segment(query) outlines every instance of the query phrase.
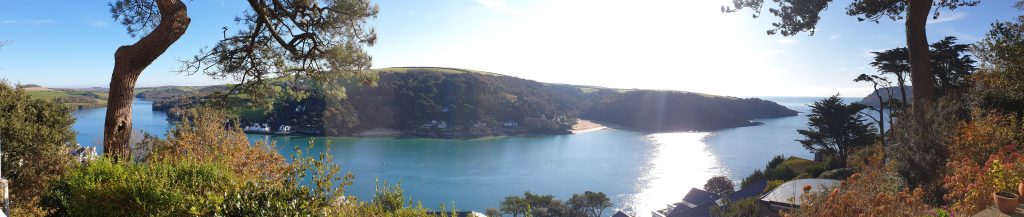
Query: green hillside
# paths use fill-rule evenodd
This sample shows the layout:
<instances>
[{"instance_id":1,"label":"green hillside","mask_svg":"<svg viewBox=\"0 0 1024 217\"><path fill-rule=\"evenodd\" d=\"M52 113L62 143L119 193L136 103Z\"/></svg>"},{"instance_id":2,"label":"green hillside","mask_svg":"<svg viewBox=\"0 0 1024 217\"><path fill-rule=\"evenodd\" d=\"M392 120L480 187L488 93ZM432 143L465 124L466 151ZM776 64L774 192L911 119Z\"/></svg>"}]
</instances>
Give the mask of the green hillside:
<instances>
[{"instance_id":1,"label":"green hillside","mask_svg":"<svg viewBox=\"0 0 1024 217\"><path fill-rule=\"evenodd\" d=\"M672 131L711 130L754 125L753 119L793 116L796 112L769 101L757 99L747 99L678 91L624 89L545 83L487 72L463 69L434 67L396 67L373 70L378 77L377 86L371 87L354 85L346 86L347 97L343 99L325 98L318 88L310 88L299 83L276 79L273 85L311 90L312 97L300 99L281 99L269 110L239 109L239 114L246 123L266 123L272 126L288 125L304 133L318 135L352 135L365 130L380 128L396 129L414 135L432 137L472 137L526 133L545 134L566 134L578 117L644 131ZM155 100L154 109L167 110L177 107L190 107L202 102L202 96L219 89L213 87L199 88L165 88L141 92L138 96ZM238 108L250 108L241 104Z\"/></svg>"}]
</instances>

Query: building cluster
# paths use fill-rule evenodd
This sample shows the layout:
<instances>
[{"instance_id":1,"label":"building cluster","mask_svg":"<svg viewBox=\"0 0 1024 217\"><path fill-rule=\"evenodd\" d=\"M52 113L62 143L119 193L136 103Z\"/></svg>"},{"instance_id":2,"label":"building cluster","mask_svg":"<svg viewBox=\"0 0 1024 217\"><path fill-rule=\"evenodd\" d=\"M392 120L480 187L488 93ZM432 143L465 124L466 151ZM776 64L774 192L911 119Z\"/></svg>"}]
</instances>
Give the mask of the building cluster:
<instances>
[{"instance_id":1,"label":"building cluster","mask_svg":"<svg viewBox=\"0 0 1024 217\"><path fill-rule=\"evenodd\" d=\"M737 201L753 197L758 198L758 204L760 212L757 216L762 217L778 217L782 213L799 207L802 202L801 195L808 193L826 192L839 185L840 181L827 179L797 179L782 184L768 192L764 193L767 184L766 180L755 182L742 187L739 191L723 196L700 189L692 188L681 201L669 205L664 209L652 212L651 217L710 217L712 207L726 208L726 201ZM639 217L620 212L613 216L622 217Z\"/></svg>"}]
</instances>

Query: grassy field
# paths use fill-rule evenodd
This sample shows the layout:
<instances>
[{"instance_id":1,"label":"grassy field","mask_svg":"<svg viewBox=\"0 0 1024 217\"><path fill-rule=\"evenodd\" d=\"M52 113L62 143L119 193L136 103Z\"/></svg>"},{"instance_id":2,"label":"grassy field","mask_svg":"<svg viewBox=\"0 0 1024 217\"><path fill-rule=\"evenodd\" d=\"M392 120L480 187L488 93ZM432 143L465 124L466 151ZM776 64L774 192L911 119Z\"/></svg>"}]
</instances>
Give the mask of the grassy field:
<instances>
[{"instance_id":1,"label":"grassy field","mask_svg":"<svg viewBox=\"0 0 1024 217\"><path fill-rule=\"evenodd\" d=\"M791 156L780 164L781 167L786 167L791 169L797 174L801 173L809 167L824 163L809 160L797 157L793 157Z\"/></svg>"},{"instance_id":2,"label":"grassy field","mask_svg":"<svg viewBox=\"0 0 1024 217\"><path fill-rule=\"evenodd\" d=\"M102 107L106 105L108 94L105 92L83 90L61 89L40 89L38 90L30 90L26 92L30 97L48 100L59 100L69 98L67 97L79 96L95 100L95 103L73 103L69 102L64 104L66 104L76 108L87 108Z\"/></svg>"}]
</instances>

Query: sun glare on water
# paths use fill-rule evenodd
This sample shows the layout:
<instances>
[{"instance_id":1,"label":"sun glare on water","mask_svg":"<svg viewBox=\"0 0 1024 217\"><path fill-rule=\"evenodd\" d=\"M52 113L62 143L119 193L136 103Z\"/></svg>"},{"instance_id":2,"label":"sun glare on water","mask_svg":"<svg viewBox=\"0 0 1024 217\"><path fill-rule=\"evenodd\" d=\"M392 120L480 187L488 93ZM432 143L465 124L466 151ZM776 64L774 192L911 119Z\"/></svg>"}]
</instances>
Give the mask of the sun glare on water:
<instances>
[{"instance_id":1,"label":"sun glare on water","mask_svg":"<svg viewBox=\"0 0 1024 217\"><path fill-rule=\"evenodd\" d=\"M723 167L718 158L711 153L704 139L712 133L704 132L682 132L680 133L664 133L648 135L645 139L651 145L656 146L655 151L649 154L650 161L643 175L634 187L638 194L628 196L624 205L631 208L640 216L647 216L653 211L665 209L668 204L679 202L691 188L701 188L709 177L728 174L726 168Z\"/></svg>"}]
</instances>

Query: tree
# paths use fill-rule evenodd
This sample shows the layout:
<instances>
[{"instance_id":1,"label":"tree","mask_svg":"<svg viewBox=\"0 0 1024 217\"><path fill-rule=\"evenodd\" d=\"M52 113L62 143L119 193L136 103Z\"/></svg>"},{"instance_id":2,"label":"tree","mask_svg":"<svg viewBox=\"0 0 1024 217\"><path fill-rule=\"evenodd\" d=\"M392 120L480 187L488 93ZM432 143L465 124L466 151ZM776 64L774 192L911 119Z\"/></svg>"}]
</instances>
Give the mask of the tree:
<instances>
[{"instance_id":1,"label":"tree","mask_svg":"<svg viewBox=\"0 0 1024 217\"><path fill-rule=\"evenodd\" d=\"M524 198L520 196L507 196L500 204L499 210L504 213L512 215L514 217L518 217L526 214L529 210L529 206Z\"/></svg>"},{"instance_id":2,"label":"tree","mask_svg":"<svg viewBox=\"0 0 1024 217\"><path fill-rule=\"evenodd\" d=\"M0 145L2 149L2 176L10 181L11 196L14 207L32 207L53 179L57 178L65 172L72 161L68 151L75 140L75 134L71 127L76 119L71 114L72 108L55 101L32 98L21 87L13 87L4 81L0 79Z\"/></svg>"},{"instance_id":3,"label":"tree","mask_svg":"<svg viewBox=\"0 0 1024 217\"><path fill-rule=\"evenodd\" d=\"M874 61L869 64L874 67L882 74L893 74L897 80L897 84L900 88L901 97L900 102L903 103L910 102L907 100L906 85L906 77L910 72L910 66L908 57L909 55L906 48L895 48L880 52L872 52L874 55ZM880 101L882 104L884 101Z\"/></svg>"},{"instance_id":4,"label":"tree","mask_svg":"<svg viewBox=\"0 0 1024 217\"><path fill-rule=\"evenodd\" d=\"M336 0L314 1L270 0L247 0L252 10L237 18L243 29L229 37L225 26L225 37L211 49L203 51L192 59L184 61L183 71L193 74L200 73L219 78L236 78L239 83L223 94L228 95L244 92L252 100L266 99L276 88L268 88L265 81L271 77L304 81L312 81L327 87L338 87L337 82L343 79L359 79L363 83L372 83L373 79L365 73L370 68L370 56L363 51L363 46L372 46L376 39L375 32L365 27L366 20L376 16L378 8L367 0ZM107 113L104 131L104 151L115 158L122 158L128 156L128 139L132 131L131 118L131 103L136 81L144 69L160 56L185 33L191 21L185 3L179 0L117 0L110 4L112 17L124 25L131 36L144 35L134 44L120 47L115 53L115 64L111 79ZM343 95L343 88L330 91L333 95Z\"/></svg>"},{"instance_id":5,"label":"tree","mask_svg":"<svg viewBox=\"0 0 1024 217\"><path fill-rule=\"evenodd\" d=\"M721 196L725 196L730 194L734 192L735 187L732 181L728 177L722 176L716 176L707 180L706 184L704 186L704 190L714 193Z\"/></svg>"},{"instance_id":6,"label":"tree","mask_svg":"<svg viewBox=\"0 0 1024 217\"><path fill-rule=\"evenodd\" d=\"M492 216L497 217L501 216L501 212L494 208L487 208L485 214L487 216Z\"/></svg>"},{"instance_id":7,"label":"tree","mask_svg":"<svg viewBox=\"0 0 1024 217\"><path fill-rule=\"evenodd\" d=\"M931 44L931 70L936 82L937 94L941 96L947 93L958 91L970 86L970 80L968 77L974 73L978 68L974 65L977 62L969 55L965 54L971 46L967 44L956 44L957 37L951 36L946 36L945 38L935 43Z\"/></svg>"},{"instance_id":8,"label":"tree","mask_svg":"<svg viewBox=\"0 0 1024 217\"><path fill-rule=\"evenodd\" d=\"M808 130L796 130L806 138L798 140L806 149L832 157L841 167L845 167L848 156L858 149L872 144L875 139L874 128L870 123L865 123L864 116L861 112L867 106L860 104L844 104L838 94L814 103L810 114L808 114Z\"/></svg>"},{"instance_id":9,"label":"tree","mask_svg":"<svg viewBox=\"0 0 1024 217\"><path fill-rule=\"evenodd\" d=\"M975 93L981 102L981 106L987 109L999 109L1005 112L1015 112L1019 115L1024 114L1024 93L1024 82L1018 82L1024 79L1024 64L1019 64L1024 62L1024 15L1013 21L992 23L992 28L983 39L977 43L973 52L979 59L981 69L977 75ZM1020 1L1018 5L1024 5L1024 1ZM1024 9L1024 6L1019 8Z\"/></svg>"},{"instance_id":10,"label":"tree","mask_svg":"<svg viewBox=\"0 0 1024 217\"><path fill-rule=\"evenodd\" d=\"M906 42L908 49L911 79L913 83L915 104L921 105L920 101L933 101L937 98L934 93L933 79L929 63L930 57L925 27L933 6L937 8L931 18L937 19L940 14L940 10L944 8L954 10L959 7L977 5L979 0L941 0L937 2L933 0L855 0L846 8L848 16L856 16L859 21L867 20L877 23L880 19L888 18L894 21L905 19L906 33ZM769 12L781 19L772 24L773 28L767 31L770 36L780 32L783 36L791 36L805 31L813 35L820 18L819 14L827 8L832 0L772 0L778 4L778 8L770 8ZM733 7L722 7L722 12L734 12L746 8L750 8L755 12L753 16L758 17L765 0L733 0Z\"/></svg>"},{"instance_id":11,"label":"tree","mask_svg":"<svg viewBox=\"0 0 1024 217\"><path fill-rule=\"evenodd\" d=\"M947 36L941 40L930 45L930 51L932 54L930 61L931 74L933 77L937 95L942 96L947 93L963 89L969 85L969 81L968 76L974 73L978 69L974 65L976 62L971 56L966 54L970 46L966 44L956 44L957 37L951 36ZM902 102L908 102L905 90L905 76L910 73L909 55L907 49L901 47L879 52L871 52L875 55L874 61L870 64L877 69L883 74L893 74L897 79L897 83L901 89Z\"/></svg>"},{"instance_id":12,"label":"tree","mask_svg":"<svg viewBox=\"0 0 1024 217\"><path fill-rule=\"evenodd\" d=\"M891 83L886 78L876 75L872 75L862 74L853 80L856 82L869 82L873 84L873 93L877 98L879 102L879 106L876 108L869 106L866 108L874 110L878 112L878 118L870 117L879 125L878 130L879 139L883 145L887 144L885 137L885 115L884 111L886 106L886 102L892 102L892 92L888 93L888 101L884 100L879 91L879 87L882 87L884 90L891 91Z\"/></svg>"},{"instance_id":13,"label":"tree","mask_svg":"<svg viewBox=\"0 0 1024 217\"><path fill-rule=\"evenodd\" d=\"M575 194L569 199L568 204L571 208L577 212L582 213L589 217L598 217L602 216L605 210L613 205L609 198L602 192L595 192L587 191L582 194Z\"/></svg>"}]
</instances>

